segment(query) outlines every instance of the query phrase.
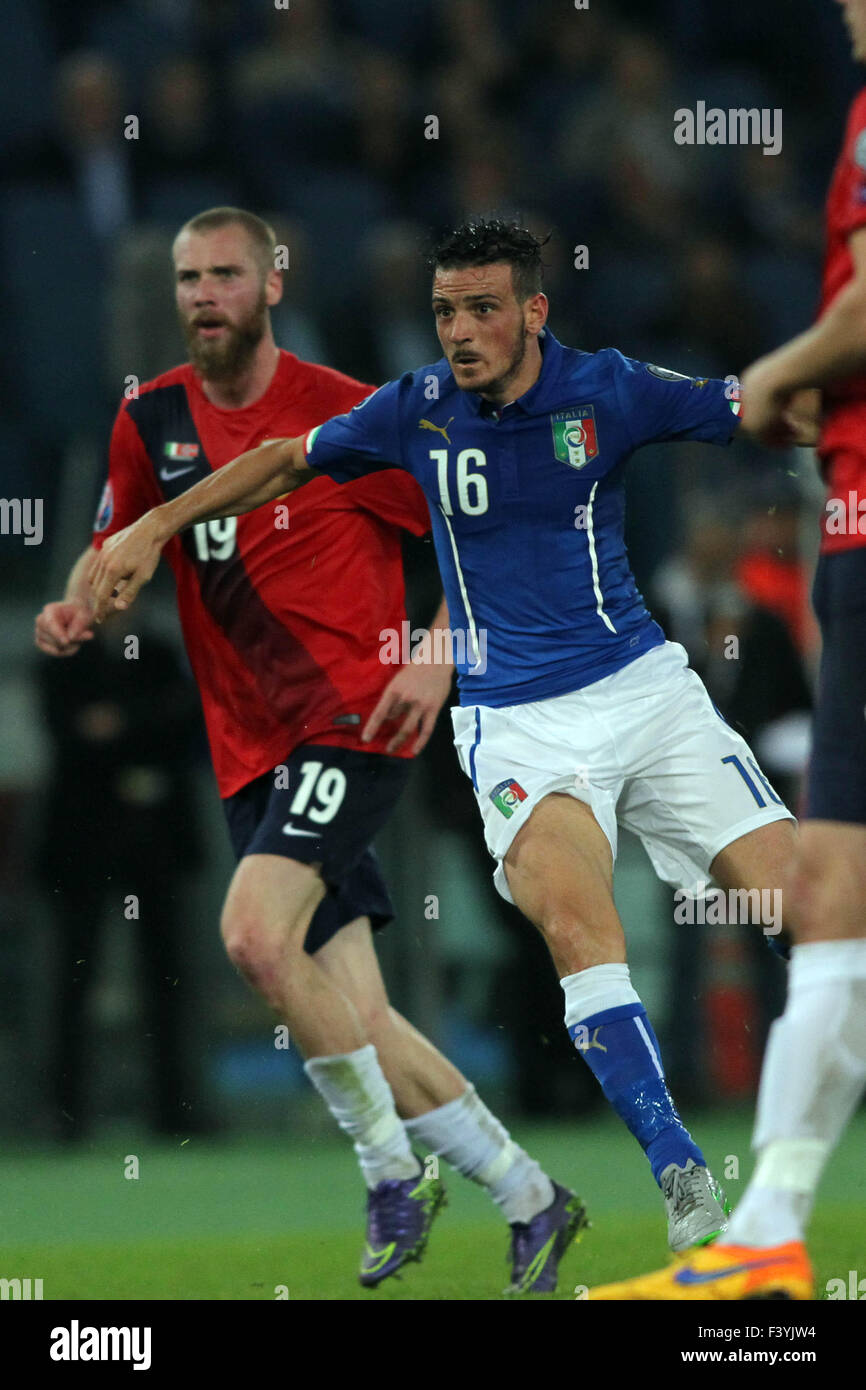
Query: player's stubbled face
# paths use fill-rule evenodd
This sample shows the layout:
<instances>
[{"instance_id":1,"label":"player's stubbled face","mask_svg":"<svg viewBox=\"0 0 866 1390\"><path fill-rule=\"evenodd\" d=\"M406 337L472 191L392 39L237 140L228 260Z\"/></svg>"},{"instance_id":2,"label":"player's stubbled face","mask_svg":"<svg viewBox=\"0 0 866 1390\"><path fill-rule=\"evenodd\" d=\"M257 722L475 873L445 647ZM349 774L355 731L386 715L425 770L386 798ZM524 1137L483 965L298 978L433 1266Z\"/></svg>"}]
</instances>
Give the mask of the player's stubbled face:
<instances>
[{"instance_id":1,"label":"player's stubbled face","mask_svg":"<svg viewBox=\"0 0 866 1390\"><path fill-rule=\"evenodd\" d=\"M866 0L838 0L843 9L843 18L852 41L852 50L854 58L859 61L866 61Z\"/></svg>"},{"instance_id":2,"label":"player's stubbled face","mask_svg":"<svg viewBox=\"0 0 866 1390\"><path fill-rule=\"evenodd\" d=\"M242 227L230 226L205 233L181 233L175 244L176 301L190 360L204 379L227 381L234 378L247 367L266 329L267 317L266 291L260 266L256 260L247 234Z\"/></svg>"},{"instance_id":3,"label":"player's stubbled face","mask_svg":"<svg viewBox=\"0 0 866 1390\"><path fill-rule=\"evenodd\" d=\"M436 269L433 285L433 308L439 340L460 389L500 398L507 393L508 383L516 377L524 361L528 339L523 308L515 296L512 281L512 266L506 262L489 265L454 269Z\"/></svg>"}]
</instances>

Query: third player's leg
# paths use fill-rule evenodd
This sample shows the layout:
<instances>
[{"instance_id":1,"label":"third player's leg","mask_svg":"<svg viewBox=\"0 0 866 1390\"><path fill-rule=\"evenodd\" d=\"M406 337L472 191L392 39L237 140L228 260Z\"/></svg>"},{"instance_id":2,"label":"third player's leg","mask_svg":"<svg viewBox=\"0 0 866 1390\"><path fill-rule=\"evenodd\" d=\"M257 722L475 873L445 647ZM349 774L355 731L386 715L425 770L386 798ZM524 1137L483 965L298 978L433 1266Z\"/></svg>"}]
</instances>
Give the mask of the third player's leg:
<instances>
[{"instance_id":1,"label":"third player's leg","mask_svg":"<svg viewBox=\"0 0 866 1390\"><path fill-rule=\"evenodd\" d=\"M791 904L791 921L796 942L803 943L866 937L866 826L826 820L808 820L801 825L797 853L789 869L786 895Z\"/></svg>"}]
</instances>

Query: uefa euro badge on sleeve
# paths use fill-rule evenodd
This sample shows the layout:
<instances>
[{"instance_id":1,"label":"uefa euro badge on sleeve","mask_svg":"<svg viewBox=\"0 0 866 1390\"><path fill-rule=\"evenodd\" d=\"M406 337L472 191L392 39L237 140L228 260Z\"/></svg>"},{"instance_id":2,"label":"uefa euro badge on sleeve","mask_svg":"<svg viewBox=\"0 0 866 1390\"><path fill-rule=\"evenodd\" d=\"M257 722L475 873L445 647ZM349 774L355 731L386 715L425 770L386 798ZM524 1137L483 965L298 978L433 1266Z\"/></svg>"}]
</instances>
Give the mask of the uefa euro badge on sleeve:
<instances>
[{"instance_id":1,"label":"uefa euro badge on sleeve","mask_svg":"<svg viewBox=\"0 0 866 1390\"><path fill-rule=\"evenodd\" d=\"M551 415L555 458L579 470L598 455L598 443L594 409L592 405L574 407Z\"/></svg>"}]
</instances>

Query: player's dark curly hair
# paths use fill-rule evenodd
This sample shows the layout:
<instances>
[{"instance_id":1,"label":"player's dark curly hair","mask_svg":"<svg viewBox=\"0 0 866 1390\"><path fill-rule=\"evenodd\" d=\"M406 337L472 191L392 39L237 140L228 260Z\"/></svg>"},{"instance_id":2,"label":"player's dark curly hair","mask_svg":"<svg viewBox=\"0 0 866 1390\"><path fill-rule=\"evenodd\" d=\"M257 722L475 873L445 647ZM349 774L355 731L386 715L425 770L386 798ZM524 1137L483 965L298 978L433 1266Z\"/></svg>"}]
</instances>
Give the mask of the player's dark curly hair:
<instances>
[{"instance_id":1,"label":"player's dark curly hair","mask_svg":"<svg viewBox=\"0 0 866 1390\"><path fill-rule=\"evenodd\" d=\"M499 262L508 262L512 267L512 278L516 297L521 302L542 290L543 270L541 251L544 244L529 231L516 223L498 219L480 219L466 223L446 233L434 246L429 259L430 270L486 265Z\"/></svg>"}]
</instances>

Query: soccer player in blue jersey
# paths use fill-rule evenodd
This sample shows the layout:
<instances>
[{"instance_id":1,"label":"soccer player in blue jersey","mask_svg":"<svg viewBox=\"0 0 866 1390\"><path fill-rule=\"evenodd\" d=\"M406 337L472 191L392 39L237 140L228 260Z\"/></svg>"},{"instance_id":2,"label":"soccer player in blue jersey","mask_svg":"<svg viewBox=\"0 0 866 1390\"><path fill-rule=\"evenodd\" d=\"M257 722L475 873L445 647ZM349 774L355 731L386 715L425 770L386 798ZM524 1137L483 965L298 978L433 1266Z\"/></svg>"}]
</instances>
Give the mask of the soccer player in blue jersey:
<instances>
[{"instance_id":1,"label":"soccer player in blue jersey","mask_svg":"<svg viewBox=\"0 0 866 1390\"><path fill-rule=\"evenodd\" d=\"M726 1227L722 1194L669 1095L656 1036L629 976L623 932L611 891L619 823L640 836L661 879L684 889L711 877L725 891L777 889L794 851L794 819L763 775L745 741L719 716L681 646L667 642L638 594L624 546L624 468L632 453L646 442L694 439L726 445L741 424L736 389L724 381L687 378L606 349L594 354L566 348L548 330L539 241L520 227L496 221L464 225L441 242L434 256L433 306L443 358L382 387L360 405L296 440L269 440L106 543L92 577L98 612L129 605L152 573L168 537L196 522L250 510L324 472L341 482L394 466L411 472L428 497L452 629L466 637L456 644L461 705L452 713L458 756L475 789L500 893L519 907L544 935L564 989L566 1026L608 1099L646 1153L667 1208L669 1244L675 1251L711 1239Z\"/></svg>"}]
</instances>

